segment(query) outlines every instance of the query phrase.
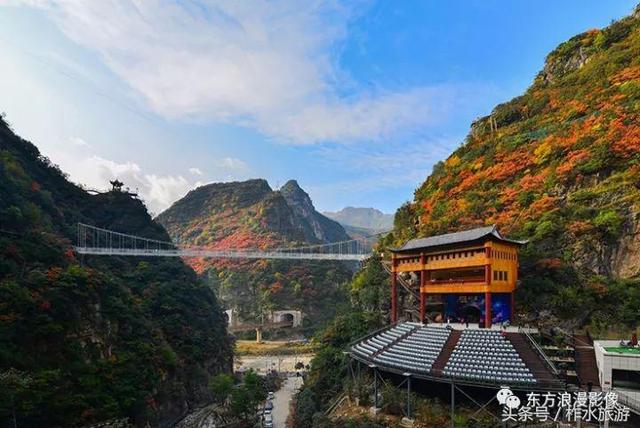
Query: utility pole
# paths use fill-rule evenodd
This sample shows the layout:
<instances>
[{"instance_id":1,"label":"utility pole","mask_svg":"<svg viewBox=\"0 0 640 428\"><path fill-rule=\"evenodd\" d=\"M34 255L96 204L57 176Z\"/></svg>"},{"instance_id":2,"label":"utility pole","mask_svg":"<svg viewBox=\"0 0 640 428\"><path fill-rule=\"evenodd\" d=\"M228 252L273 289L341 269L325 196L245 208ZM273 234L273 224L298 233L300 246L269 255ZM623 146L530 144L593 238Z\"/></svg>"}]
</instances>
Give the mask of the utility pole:
<instances>
[{"instance_id":1,"label":"utility pole","mask_svg":"<svg viewBox=\"0 0 640 428\"><path fill-rule=\"evenodd\" d=\"M451 428L455 428L455 386L452 378L451 383Z\"/></svg>"}]
</instances>

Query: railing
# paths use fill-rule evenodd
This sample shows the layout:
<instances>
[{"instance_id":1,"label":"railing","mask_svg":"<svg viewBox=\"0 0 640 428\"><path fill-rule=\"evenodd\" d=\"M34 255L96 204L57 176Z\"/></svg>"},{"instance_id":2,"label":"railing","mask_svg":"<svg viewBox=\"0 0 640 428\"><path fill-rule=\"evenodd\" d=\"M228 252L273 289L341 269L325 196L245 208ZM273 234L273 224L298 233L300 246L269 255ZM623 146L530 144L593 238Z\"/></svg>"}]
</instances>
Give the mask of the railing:
<instances>
[{"instance_id":1,"label":"railing","mask_svg":"<svg viewBox=\"0 0 640 428\"><path fill-rule=\"evenodd\" d=\"M555 376L559 376L559 372L553 363L546 355L537 342L533 338L530 334L528 330L519 326L518 331L523 334L527 337L534 350L542 359L547 365L551 371Z\"/></svg>"},{"instance_id":2,"label":"railing","mask_svg":"<svg viewBox=\"0 0 640 428\"><path fill-rule=\"evenodd\" d=\"M433 279L426 281L425 285L433 284L437 285L441 284L462 283L476 283L485 281L485 276L479 276L477 277L451 278L447 279Z\"/></svg>"},{"instance_id":3,"label":"railing","mask_svg":"<svg viewBox=\"0 0 640 428\"><path fill-rule=\"evenodd\" d=\"M216 249L192 247L177 247L173 242L146 238L113 231L85 224L79 223L78 226L76 251L80 254L120 256L137 256L221 258L266 259L330 260L346 260L361 261L367 259L371 254L372 245L384 232L367 237L339 242L291 247L260 249Z\"/></svg>"},{"instance_id":4,"label":"railing","mask_svg":"<svg viewBox=\"0 0 640 428\"><path fill-rule=\"evenodd\" d=\"M347 398L348 400L348 394L345 393L340 396L332 403L331 403L329 407L325 412L325 416L330 416Z\"/></svg>"},{"instance_id":5,"label":"railing","mask_svg":"<svg viewBox=\"0 0 640 428\"><path fill-rule=\"evenodd\" d=\"M408 281L400 275L397 275L397 279L399 284L413 297L415 301L419 301L420 295L419 297L419 292L416 292ZM383 261L382 263L383 267L387 273L392 274L392 270L389 263Z\"/></svg>"}]
</instances>

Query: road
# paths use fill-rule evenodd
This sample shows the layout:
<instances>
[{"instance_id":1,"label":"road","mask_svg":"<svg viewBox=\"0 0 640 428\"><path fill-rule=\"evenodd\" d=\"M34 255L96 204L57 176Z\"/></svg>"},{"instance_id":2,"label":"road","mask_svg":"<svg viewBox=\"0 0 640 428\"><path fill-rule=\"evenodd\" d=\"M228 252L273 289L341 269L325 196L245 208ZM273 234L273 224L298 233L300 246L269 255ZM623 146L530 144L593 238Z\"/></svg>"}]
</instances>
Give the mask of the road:
<instances>
[{"instance_id":1,"label":"road","mask_svg":"<svg viewBox=\"0 0 640 428\"><path fill-rule=\"evenodd\" d=\"M302 385L302 377L291 376L287 378L280 389L275 392L275 396L273 401L274 407L272 412L274 428L283 428L286 426L286 422L289 412L289 404L293 396L299 389Z\"/></svg>"}]
</instances>

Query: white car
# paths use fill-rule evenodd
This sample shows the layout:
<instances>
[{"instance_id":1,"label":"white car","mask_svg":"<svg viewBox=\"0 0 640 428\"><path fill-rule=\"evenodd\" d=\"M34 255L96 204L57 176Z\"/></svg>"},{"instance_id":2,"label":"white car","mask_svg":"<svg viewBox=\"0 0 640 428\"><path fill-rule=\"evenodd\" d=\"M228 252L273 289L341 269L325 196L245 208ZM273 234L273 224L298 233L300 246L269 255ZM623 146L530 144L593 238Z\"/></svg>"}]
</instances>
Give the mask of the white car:
<instances>
[{"instance_id":1,"label":"white car","mask_svg":"<svg viewBox=\"0 0 640 428\"><path fill-rule=\"evenodd\" d=\"M274 392L270 391L269 393L268 391L268 399L271 400L274 398Z\"/></svg>"},{"instance_id":2,"label":"white car","mask_svg":"<svg viewBox=\"0 0 640 428\"><path fill-rule=\"evenodd\" d=\"M269 414L265 414L263 418L263 426L266 428L273 428L273 421L272 416L269 412Z\"/></svg>"}]
</instances>

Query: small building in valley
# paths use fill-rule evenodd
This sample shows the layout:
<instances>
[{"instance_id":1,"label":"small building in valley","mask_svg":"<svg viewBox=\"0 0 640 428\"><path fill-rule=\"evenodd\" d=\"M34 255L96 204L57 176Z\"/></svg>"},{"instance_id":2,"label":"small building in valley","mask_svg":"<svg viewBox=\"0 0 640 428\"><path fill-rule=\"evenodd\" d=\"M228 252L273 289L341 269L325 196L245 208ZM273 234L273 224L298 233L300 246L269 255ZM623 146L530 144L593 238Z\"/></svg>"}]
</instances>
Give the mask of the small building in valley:
<instances>
[{"instance_id":1,"label":"small building in valley","mask_svg":"<svg viewBox=\"0 0 640 428\"><path fill-rule=\"evenodd\" d=\"M614 391L618 396L618 401L634 410L636 413L640 413L640 348L631 346L621 346L620 341L612 340L597 340L593 343L597 365L600 384L603 391Z\"/></svg>"}]
</instances>

